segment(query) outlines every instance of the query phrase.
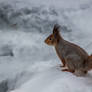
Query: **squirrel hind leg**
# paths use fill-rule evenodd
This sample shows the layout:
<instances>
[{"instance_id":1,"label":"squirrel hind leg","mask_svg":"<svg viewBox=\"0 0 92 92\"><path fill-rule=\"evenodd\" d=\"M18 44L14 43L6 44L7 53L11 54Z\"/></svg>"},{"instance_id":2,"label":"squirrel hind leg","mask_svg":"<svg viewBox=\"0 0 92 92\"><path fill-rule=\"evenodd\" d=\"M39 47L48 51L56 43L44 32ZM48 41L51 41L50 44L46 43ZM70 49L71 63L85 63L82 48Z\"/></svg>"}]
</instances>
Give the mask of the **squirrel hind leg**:
<instances>
[{"instance_id":1,"label":"squirrel hind leg","mask_svg":"<svg viewBox=\"0 0 92 92\"><path fill-rule=\"evenodd\" d=\"M79 76L77 77L81 76L85 76L86 75L88 71L87 71L75 70L74 75Z\"/></svg>"}]
</instances>

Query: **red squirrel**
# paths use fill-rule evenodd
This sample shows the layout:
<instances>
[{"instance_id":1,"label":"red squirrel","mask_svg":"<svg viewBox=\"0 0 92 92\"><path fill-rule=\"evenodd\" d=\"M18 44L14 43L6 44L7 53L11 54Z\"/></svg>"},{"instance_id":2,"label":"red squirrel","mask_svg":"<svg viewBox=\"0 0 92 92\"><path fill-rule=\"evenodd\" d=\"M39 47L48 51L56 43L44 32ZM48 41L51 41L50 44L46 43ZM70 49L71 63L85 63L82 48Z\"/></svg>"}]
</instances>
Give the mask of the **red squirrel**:
<instances>
[{"instance_id":1,"label":"red squirrel","mask_svg":"<svg viewBox=\"0 0 92 92\"><path fill-rule=\"evenodd\" d=\"M60 26L56 24L55 26L54 24L53 32L52 34L48 36L45 40L45 43L49 45L54 46L57 54L63 64L62 68L63 67L67 66L68 69L62 69L62 71L67 71L72 73L76 73L74 72L78 71L85 74L91 69L92 69L92 55L89 56L88 54L84 49L77 45L68 41L64 40L62 36L60 34L59 30Z\"/></svg>"}]
</instances>

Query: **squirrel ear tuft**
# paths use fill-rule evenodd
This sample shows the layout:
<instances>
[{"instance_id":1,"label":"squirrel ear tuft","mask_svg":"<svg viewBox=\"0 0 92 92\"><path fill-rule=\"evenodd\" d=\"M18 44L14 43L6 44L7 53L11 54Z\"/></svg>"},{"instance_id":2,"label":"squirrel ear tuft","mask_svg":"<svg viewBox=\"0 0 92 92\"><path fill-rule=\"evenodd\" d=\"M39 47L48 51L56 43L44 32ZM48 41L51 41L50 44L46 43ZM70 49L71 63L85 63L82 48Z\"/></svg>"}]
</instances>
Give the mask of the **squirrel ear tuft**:
<instances>
[{"instance_id":1,"label":"squirrel ear tuft","mask_svg":"<svg viewBox=\"0 0 92 92\"><path fill-rule=\"evenodd\" d=\"M59 31L60 25L56 24L55 23L53 30L53 34L59 33Z\"/></svg>"}]
</instances>

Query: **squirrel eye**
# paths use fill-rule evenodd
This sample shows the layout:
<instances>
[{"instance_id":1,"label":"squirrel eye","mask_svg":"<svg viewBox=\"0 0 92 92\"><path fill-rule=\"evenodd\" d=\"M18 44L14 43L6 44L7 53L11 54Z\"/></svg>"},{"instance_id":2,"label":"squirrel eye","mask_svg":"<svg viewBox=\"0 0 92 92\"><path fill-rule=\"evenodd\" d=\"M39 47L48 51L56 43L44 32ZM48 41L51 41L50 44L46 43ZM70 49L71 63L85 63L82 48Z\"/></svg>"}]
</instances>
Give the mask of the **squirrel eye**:
<instances>
[{"instance_id":1,"label":"squirrel eye","mask_svg":"<svg viewBox=\"0 0 92 92\"><path fill-rule=\"evenodd\" d=\"M48 40L53 40L51 38Z\"/></svg>"}]
</instances>

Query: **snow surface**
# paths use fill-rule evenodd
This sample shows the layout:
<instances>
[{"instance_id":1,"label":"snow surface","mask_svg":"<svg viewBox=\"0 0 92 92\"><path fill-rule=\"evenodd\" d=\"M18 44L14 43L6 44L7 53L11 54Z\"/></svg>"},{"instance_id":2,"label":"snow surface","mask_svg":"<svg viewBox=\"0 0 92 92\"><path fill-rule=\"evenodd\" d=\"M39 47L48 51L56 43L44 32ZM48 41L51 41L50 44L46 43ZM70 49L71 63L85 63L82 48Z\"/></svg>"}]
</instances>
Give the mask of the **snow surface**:
<instances>
[{"instance_id":1,"label":"snow surface","mask_svg":"<svg viewBox=\"0 0 92 92\"><path fill-rule=\"evenodd\" d=\"M59 66L60 62L53 47L48 46L44 43L44 39L50 34L51 34L54 24L59 23L61 26L61 35L67 40L75 43L81 46L82 47L90 54L92 53L92 30L91 32L92 26L92 0L56 0L5 0L0 0L0 55L6 54L8 56L0 56L0 92L53 92L92 92L92 71L89 72L86 76L82 77L77 77L74 75L70 73L66 72L62 72ZM11 51L13 52L14 56L9 55ZM2 85L6 86L8 87L3 87L3 89L1 89ZM5 91L4 88L9 89Z\"/></svg>"}]
</instances>

